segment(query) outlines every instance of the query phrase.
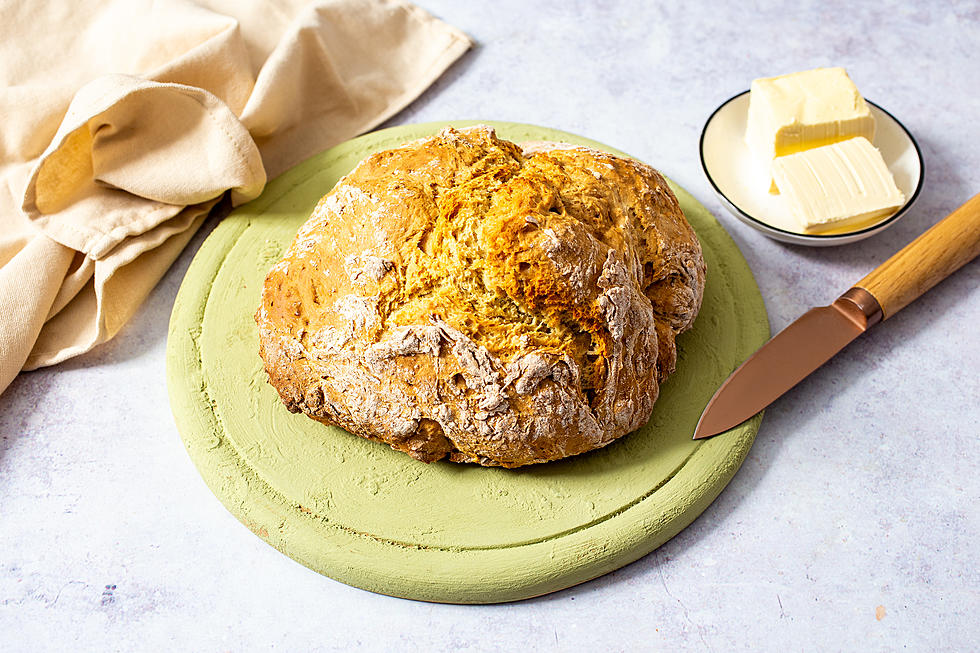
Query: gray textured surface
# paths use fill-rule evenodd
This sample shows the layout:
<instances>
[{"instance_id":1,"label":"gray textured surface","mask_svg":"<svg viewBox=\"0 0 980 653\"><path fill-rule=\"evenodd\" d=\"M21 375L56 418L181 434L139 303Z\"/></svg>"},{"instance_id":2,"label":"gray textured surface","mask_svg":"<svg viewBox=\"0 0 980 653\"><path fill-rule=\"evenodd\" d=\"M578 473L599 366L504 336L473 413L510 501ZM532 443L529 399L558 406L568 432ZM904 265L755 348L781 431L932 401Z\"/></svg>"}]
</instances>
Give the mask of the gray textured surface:
<instances>
[{"instance_id":1,"label":"gray textured surface","mask_svg":"<svg viewBox=\"0 0 980 653\"><path fill-rule=\"evenodd\" d=\"M323 578L276 552L235 521L209 493L184 452L169 412L164 376L166 328L173 297L202 233L115 341L57 368L21 375L0 399L0 650L419 650L897 650L975 650L980 644L980 406L980 264L974 262L850 348L771 407L748 459L728 489L693 525L658 551L615 573L561 593L516 604L475 607L423 604L370 594ZM573 131L626 150L663 170L707 205L736 239L757 277L776 331L813 304L826 303L977 190L980 14L974 1L923 10L924 3L766 3L727 9L705 3L459 2L422 0L422 5L472 35L480 44L426 94L389 124L458 118L485 118L536 123ZM696 143L704 120L721 101L747 87L751 79L820 65L845 65L865 95L890 111L919 139L926 163L926 185L916 207L892 229L865 242L836 249L812 249L776 244L725 215L700 171Z\"/></svg>"}]
</instances>

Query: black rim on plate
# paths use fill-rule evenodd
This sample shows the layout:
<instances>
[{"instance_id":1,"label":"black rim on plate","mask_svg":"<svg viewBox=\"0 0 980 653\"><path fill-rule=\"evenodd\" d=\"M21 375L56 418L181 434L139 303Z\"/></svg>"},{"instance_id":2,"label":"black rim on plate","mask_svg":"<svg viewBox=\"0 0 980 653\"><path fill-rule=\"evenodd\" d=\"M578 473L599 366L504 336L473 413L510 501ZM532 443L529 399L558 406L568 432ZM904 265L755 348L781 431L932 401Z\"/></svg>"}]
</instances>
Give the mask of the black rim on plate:
<instances>
[{"instance_id":1,"label":"black rim on plate","mask_svg":"<svg viewBox=\"0 0 980 653\"><path fill-rule=\"evenodd\" d=\"M744 211L725 193L721 190L713 178L705 161L704 150L705 135L712 121L719 112L732 102L742 96L748 94L751 90L745 90L730 97L714 110L705 123L699 141L699 154L702 170L715 192L743 217L757 225L763 230L799 238L817 240L828 240L844 238L879 230L892 223L905 213L915 202L922 188L925 176L924 161L918 143L906 127L889 112L877 104L865 98L867 102L886 115L900 127L912 144L919 163L920 173L914 192L901 208L887 219L863 229L843 234L807 234L785 230L771 225L756 218Z\"/></svg>"}]
</instances>

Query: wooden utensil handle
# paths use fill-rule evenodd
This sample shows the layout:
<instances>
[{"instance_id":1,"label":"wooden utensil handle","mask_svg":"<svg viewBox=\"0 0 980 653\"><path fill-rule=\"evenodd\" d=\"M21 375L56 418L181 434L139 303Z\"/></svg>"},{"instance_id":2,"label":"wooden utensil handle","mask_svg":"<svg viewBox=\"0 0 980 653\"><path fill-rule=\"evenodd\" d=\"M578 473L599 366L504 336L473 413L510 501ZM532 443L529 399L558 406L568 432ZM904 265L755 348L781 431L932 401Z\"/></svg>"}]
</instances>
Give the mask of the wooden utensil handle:
<instances>
[{"instance_id":1,"label":"wooden utensil handle","mask_svg":"<svg viewBox=\"0 0 980 653\"><path fill-rule=\"evenodd\" d=\"M881 307L884 319L889 318L949 275L980 254L980 194L978 194L928 230L863 278L856 286L865 289L876 298Z\"/></svg>"}]
</instances>

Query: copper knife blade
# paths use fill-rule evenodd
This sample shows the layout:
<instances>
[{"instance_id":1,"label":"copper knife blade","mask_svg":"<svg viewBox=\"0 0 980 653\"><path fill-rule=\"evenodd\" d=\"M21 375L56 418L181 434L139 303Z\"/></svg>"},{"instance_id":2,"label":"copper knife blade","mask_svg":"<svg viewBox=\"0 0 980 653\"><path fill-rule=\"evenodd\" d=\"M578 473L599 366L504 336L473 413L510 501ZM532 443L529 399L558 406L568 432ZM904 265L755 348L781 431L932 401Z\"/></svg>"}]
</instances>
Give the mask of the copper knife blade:
<instances>
[{"instance_id":1,"label":"copper knife blade","mask_svg":"<svg viewBox=\"0 0 980 653\"><path fill-rule=\"evenodd\" d=\"M882 319L881 309L874 297L862 288L852 288L830 305L811 309L780 332L743 363L718 389L703 412L695 430L694 439L703 439L728 430L748 419L762 410L822 365L869 328Z\"/></svg>"},{"instance_id":2,"label":"copper knife blade","mask_svg":"<svg viewBox=\"0 0 980 653\"><path fill-rule=\"evenodd\" d=\"M980 193L940 221L866 276L829 306L812 309L788 326L757 351L729 376L710 400L695 429L694 439L702 439L724 432L755 415L823 364L878 321L889 318L940 281L980 254Z\"/></svg>"}]
</instances>

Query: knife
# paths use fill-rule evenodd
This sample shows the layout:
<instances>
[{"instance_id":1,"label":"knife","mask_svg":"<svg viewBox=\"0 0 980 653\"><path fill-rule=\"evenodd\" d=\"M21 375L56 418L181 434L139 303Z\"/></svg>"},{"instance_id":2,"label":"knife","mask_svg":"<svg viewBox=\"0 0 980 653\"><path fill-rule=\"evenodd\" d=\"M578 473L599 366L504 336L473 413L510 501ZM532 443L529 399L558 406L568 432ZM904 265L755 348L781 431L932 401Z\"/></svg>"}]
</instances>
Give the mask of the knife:
<instances>
[{"instance_id":1,"label":"knife","mask_svg":"<svg viewBox=\"0 0 980 653\"><path fill-rule=\"evenodd\" d=\"M708 438L728 430L758 413L835 355L854 339L879 322L892 316L980 253L980 193L928 230L871 272L830 305L811 309L784 329L753 354L724 381L706 406L695 429L694 439Z\"/></svg>"}]
</instances>

